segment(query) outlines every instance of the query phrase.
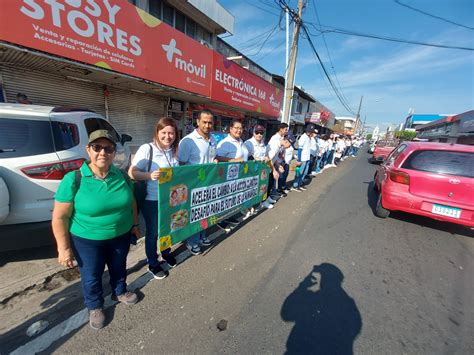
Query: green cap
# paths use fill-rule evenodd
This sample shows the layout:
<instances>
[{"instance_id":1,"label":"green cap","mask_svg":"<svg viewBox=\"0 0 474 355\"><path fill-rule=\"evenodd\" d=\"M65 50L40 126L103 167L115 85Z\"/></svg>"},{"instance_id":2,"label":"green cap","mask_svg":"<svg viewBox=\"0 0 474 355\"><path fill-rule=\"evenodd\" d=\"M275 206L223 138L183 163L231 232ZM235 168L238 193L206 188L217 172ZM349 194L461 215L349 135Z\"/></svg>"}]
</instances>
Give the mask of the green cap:
<instances>
[{"instance_id":1,"label":"green cap","mask_svg":"<svg viewBox=\"0 0 474 355\"><path fill-rule=\"evenodd\" d=\"M112 135L108 130L102 129L100 130L96 130L92 132L89 136L89 144L98 139L103 138L107 139L115 145L116 145L116 143Z\"/></svg>"}]
</instances>

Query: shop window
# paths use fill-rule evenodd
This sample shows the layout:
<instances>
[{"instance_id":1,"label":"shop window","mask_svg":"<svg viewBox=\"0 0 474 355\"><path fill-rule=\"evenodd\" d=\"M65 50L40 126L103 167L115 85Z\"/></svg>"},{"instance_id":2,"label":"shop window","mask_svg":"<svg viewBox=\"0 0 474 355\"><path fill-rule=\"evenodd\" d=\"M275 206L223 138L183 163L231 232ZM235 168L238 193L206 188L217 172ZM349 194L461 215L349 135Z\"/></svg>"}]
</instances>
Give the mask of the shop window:
<instances>
[{"instance_id":1,"label":"shop window","mask_svg":"<svg viewBox=\"0 0 474 355\"><path fill-rule=\"evenodd\" d=\"M196 36L196 23L190 19L188 17L186 20L186 34L192 38L195 38Z\"/></svg>"},{"instance_id":2,"label":"shop window","mask_svg":"<svg viewBox=\"0 0 474 355\"><path fill-rule=\"evenodd\" d=\"M149 10L150 14L156 18L161 19L162 17L162 1L160 0L150 0L149 5Z\"/></svg>"},{"instance_id":3,"label":"shop window","mask_svg":"<svg viewBox=\"0 0 474 355\"><path fill-rule=\"evenodd\" d=\"M162 13L163 17L162 20L169 25L173 27L174 27L174 8L173 8L167 4L163 3L163 7L162 8L163 12Z\"/></svg>"},{"instance_id":4,"label":"shop window","mask_svg":"<svg viewBox=\"0 0 474 355\"><path fill-rule=\"evenodd\" d=\"M302 109L303 105L302 102L298 102L297 105L296 113L302 113Z\"/></svg>"},{"instance_id":5,"label":"shop window","mask_svg":"<svg viewBox=\"0 0 474 355\"><path fill-rule=\"evenodd\" d=\"M175 25L176 29L184 33L185 33L185 25L186 19L185 15L178 11L176 11L175 14Z\"/></svg>"}]
</instances>

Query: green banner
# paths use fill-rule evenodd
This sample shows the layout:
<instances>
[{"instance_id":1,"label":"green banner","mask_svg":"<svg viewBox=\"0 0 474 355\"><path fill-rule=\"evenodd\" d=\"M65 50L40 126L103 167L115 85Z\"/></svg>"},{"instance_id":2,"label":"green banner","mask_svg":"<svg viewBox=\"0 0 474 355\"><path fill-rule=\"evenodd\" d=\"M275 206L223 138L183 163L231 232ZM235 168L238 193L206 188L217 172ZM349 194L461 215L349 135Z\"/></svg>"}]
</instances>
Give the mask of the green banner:
<instances>
[{"instance_id":1,"label":"green banner","mask_svg":"<svg viewBox=\"0 0 474 355\"><path fill-rule=\"evenodd\" d=\"M160 250L164 250L177 243L184 241L190 236L202 230L210 227L222 220L247 209L259 203L266 198L266 194L269 174L272 170L263 162L250 161L241 163L227 163L181 166L177 167L160 169L160 175L158 187L158 230Z\"/></svg>"}]
</instances>

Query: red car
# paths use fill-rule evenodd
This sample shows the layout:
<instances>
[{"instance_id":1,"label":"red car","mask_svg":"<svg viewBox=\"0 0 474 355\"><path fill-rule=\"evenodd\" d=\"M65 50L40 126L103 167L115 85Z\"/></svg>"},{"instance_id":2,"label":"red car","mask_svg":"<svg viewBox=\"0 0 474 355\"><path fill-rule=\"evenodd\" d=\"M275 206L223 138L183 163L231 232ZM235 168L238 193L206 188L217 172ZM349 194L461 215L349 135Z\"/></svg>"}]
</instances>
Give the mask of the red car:
<instances>
[{"instance_id":1,"label":"red car","mask_svg":"<svg viewBox=\"0 0 474 355\"><path fill-rule=\"evenodd\" d=\"M398 146L399 142L398 140L380 140L376 143L375 147L371 161L373 163L379 163L383 162L392 151Z\"/></svg>"},{"instance_id":2,"label":"red car","mask_svg":"<svg viewBox=\"0 0 474 355\"><path fill-rule=\"evenodd\" d=\"M391 211L401 211L429 217L438 220L474 227L474 146L455 144L427 142L402 142L387 158L385 162L378 167L374 177L374 187L380 192L375 212L377 216L384 218L388 217Z\"/></svg>"}]
</instances>

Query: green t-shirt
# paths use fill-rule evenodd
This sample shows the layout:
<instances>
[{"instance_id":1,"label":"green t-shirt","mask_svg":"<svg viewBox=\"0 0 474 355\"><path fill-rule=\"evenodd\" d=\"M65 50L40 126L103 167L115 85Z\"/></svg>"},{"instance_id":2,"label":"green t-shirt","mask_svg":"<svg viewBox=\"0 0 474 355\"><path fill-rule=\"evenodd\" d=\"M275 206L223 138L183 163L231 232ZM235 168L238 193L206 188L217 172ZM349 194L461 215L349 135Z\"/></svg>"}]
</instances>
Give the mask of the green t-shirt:
<instances>
[{"instance_id":1,"label":"green t-shirt","mask_svg":"<svg viewBox=\"0 0 474 355\"><path fill-rule=\"evenodd\" d=\"M82 238L94 240L105 240L112 239L126 233L132 228L133 222L132 195L133 184L131 181L127 181L119 169L112 165L107 176L103 180L93 175L86 161L80 168L82 177L79 189L75 186L75 172L70 172L64 176L56 193L55 198L57 202L73 203L74 207L70 224L70 232Z\"/></svg>"}]
</instances>

